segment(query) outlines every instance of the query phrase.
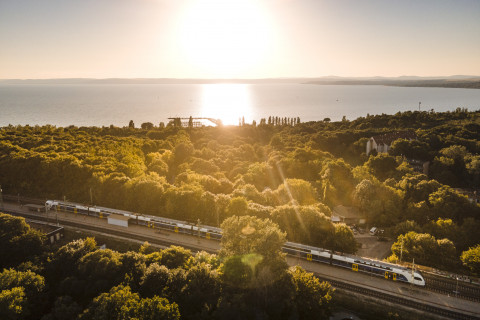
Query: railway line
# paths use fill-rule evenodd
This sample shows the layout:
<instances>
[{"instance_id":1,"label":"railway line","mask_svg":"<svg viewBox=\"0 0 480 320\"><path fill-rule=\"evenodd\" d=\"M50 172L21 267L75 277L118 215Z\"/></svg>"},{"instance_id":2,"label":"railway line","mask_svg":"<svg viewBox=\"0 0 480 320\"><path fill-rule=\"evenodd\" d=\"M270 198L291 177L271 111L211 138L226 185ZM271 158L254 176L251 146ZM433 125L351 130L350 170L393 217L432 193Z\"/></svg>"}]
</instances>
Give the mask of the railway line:
<instances>
[{"instance_id":1,"label":"railway line","mask_svg":"<svg viewBox=\"0 0 480 320\"><path fill-rule=\"evenodd\" d=\"M178 239L167 240L163 238L153 237L132 232L125 231L88 224L66 220L61 220L62 225L63 225L75 228L112 235L133 240L144 241L161 246L167 247L171 245L177 245L196 251L204 250L210 253L215 253L217 252L199 245L195 245L191 243L178 241ZM28 214L14 210L3 210L3 212L43 222L52 222L52 218L48 218L43 216Z\"/></svg>"},{"instance_id":2,"label":"railway line","mask_svg":"<svg viewBox=\"0 0 480 320\"><path fill-rule=\"evenodd\" d=\"M383 300L391 303L400 305L451 319L480 319L480 312L464 312L460 309L457 311L440 305L436 306L418 299L401 296L395 293L391 293L357 284L350 281L341 281L341 279L333 279L317 272L313 270L308 270L313 272L322 280L329 281L335 288ZM138 234L128 229L124 230L119 230L108 225L94 225L83 222L79 219L81 221L73 221L66 219L61 219L62 224L70 227L108 234L123 238L149 242L160 246L179 245L196 251L203 250L214 253L216 248L207 248L200 242L200 238L193 242L181 241L177 238L167 239L163 237L152 236L152 233L148 234ZM472 301L479 301L478 286L456 283L456 281L442 281L432 276L427 276L428 280L426 289L433 292L446 293L451 292L457 291L458 298L462 298ZM4 212L22 216L41 221L53 222L55 218L51 216L49 219L44 215L17 210L3 210ZM156 229L156 235L168 236L168 232L163 232ZM451 291L453 282L456 285L452 288L457 290ZM480 304L477 309L480 310ZM195 237L189 236L190 239Z\"/></svg>"},{"instance_id":3,"label":"railway line","mask_svg":"<svg viewBox=\"0 0 480 320\"><path fill-rule=\"evenodd\" d=\"M426 288L427 290L453 296L463 299L476 302L480 302L480 286L453 279L442 277L427 273L423 273L426 283Z\"/></svg>"},{"instance_id":4,"label":"railway line","mask_svg":"<svg viewBox=\"0 0 480 320\"><path fill-rule=\"evenodd\" d=\"M473 320L480 319L480 316L469 315L453 310L438 307L430 304L422 303L417 300L408 299L376 290L371 289L349 283L325 278L317 274L315 275L321 280L330 282L335 288L344 290L383 300L392 303L397 304L414 309L441 316L449 319L466 320Z\"/></svg>"}]
</instances>

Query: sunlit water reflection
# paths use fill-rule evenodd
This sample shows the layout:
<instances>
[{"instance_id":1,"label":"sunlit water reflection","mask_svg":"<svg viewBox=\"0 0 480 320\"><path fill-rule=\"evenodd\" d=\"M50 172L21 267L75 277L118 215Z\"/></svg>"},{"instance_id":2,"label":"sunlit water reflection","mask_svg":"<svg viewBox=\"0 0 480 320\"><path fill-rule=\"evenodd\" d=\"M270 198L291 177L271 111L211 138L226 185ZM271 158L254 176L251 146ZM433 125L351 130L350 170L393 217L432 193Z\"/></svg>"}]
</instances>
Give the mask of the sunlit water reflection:
<instances>
[{"instance_id":1,"label":"sunlit water reflection","mask_svg":"<svg viewBox=\"0 0 480 320\"><path fill-rule=\"evenodd\" d=\"M252 105L250 93L250 89L248 84L207 84L202 86L202 94L201 113L203 117L219 119L226 125L237 125L240 118L244 117L245 122L252 122Z\"/></svg>"},{"instance_id":2,"label":"sunlit water reflection","mask_svg":"<svg viewBox=\"0 0 480 320\"><path fill-rule=\"evenodd\" d=\"M433 109L437 111L454 110L459 107L477 111L480 107L480 90L448 88L418 88L375 86L330 86L308 85L296 83L274 84L112 84L24 84L6 85L0 83L0 126L22 124L39 125L50 124L60 126L76 125L81 126L127 126L131 119L138 128L143 122L151 122L158 126L161 121L167 123L169 117L196 117L221 118L227 124L238 125L238 118L245 115L245 122L251 124L254 118L259 125L260 119L271 116L290 117L300 117L302 122L322 120L327 117L334 121L340 121L344 115L350 120L369 114L393 114L399 111L418 110L420 100L422 111ZM213 125L208 120L205 125Z\"/></svg>"}]
</instances>

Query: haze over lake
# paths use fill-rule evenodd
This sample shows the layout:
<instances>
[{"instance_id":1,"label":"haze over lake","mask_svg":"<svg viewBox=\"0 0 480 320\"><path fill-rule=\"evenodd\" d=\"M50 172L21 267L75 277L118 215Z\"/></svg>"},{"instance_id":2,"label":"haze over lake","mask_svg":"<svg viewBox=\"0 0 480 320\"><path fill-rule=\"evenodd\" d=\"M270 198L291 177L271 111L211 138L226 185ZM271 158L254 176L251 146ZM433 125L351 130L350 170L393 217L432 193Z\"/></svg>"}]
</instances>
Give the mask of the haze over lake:
<instances>
[{"instance_id":1,"label":"haze over lake","mask_svg":"<svg viewBox=\"0 0 480 320\"><path fill-rule=\"evenodd\" d=\"M49 124L59 126L107 126L112 124L116 126L127 126L132 119L138 127L143 122L151 122L157 125L161 122L168 122L167 117L201 117L220 118L226 124L238 124L238 118L244 116L246 122L258 121L263 117L273 116L300 117L302 122L322 120L327 117L333 121L340 120L344 115L349 121L368 114L393 114L399 111L418 110L420 101L422 111L429 110L442 111L453 110L459 107L474 110L480 109L480 90L470 89L374 86L312 85L302 84L275 84L61 84L0 84L0 126L15 125L42 125Z\"/></svg>"}]
</instances>

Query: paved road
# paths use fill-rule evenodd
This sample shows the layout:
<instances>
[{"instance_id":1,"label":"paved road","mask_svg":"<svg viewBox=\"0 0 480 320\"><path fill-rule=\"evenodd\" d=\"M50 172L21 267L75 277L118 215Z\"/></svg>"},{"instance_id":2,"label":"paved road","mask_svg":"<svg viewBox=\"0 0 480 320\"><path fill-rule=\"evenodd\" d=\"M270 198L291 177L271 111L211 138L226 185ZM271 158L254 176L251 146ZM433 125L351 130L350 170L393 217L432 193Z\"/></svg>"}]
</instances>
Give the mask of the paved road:
<instances>
[{"instance_id":1,"label":"paved road","mask_svg":"<svg viewBox=\"0 0 480 320\"><path fill-rule=\"evenodd\" d=\"M316 263L293 257L286 257L290 266L299 265L308 271L316 273L324 278L335 280L346 281L353 284L370 288L382 291L388 294L394 294L404 298L413 299L420 302L437 306L446 307L452 310L468 313L480 317L480 303L477 303L455 298L453 294L449 296L425 290L421 288L410 285L388 281L382 278L361 273L354 272L347 269L332 267L326 264ZM182 234L139 226L132 224L127 228L108 224L106 219L101 219L68 213L58 213L58 219L61 223L63 220L89 225L104 227L134 234L140 234L158 239L167 241L182 246L215 252L220 249L220 244L218 241L210 240ZM55 223L57 215L53 210L47 213L34 213L37 215L51 219L51 223ZM5 203L5 209L18 210L28 213L27 208L22 208L15 204Z\"/></svg>"}]
</instances>

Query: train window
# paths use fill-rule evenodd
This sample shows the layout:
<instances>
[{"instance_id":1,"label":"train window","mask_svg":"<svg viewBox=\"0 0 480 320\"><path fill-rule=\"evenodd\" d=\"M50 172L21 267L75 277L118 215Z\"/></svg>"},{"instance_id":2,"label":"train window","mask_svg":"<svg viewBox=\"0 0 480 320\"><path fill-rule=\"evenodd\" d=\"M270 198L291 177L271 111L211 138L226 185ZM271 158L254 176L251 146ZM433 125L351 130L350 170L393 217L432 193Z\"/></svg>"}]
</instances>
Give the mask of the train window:
<instances>
[{"instance_id":1,"label":"train window","mask_svg":"<svg viewBox=\"0 0 480 320\"><path fill-rule=\"evenodd\" d=\"M414 279L418 281L422 281L422 279L418 277L414 277Z\"/></svg>"}]
</instances>

